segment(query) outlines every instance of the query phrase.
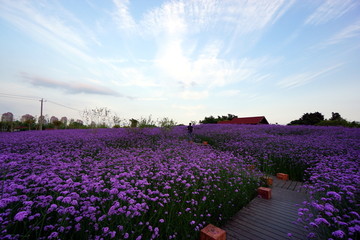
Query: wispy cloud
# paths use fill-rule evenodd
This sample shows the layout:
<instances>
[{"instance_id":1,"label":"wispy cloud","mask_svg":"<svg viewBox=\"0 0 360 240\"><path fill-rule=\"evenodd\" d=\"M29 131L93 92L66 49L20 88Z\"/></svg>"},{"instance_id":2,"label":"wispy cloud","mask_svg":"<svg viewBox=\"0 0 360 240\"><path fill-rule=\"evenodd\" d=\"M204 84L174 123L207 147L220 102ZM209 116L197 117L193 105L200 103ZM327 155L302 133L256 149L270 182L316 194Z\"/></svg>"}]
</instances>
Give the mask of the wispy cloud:
<instances>
[{"instance_id":1,"label":"wispy cloud","mask_svg":"<svg viewBox=\"0 0 360 240\"><path fill-rule=\"evenodd\" d=\"M325 1L317 8L313 14L312 14L306 19L305 24L318 25L326 23L330 21L338 18L342 16L346 13L354 8L358 5L358 1L356 0L328 0L326 1Z\"/></svg>"},{"instance_id":2,"label":"wispy cloud","mask_svg":"<svg viewBox=\"0 0 360 240\"><path fill-rule=\"evenodd\" d=\"M323 43L322 45L325 46L336 44L348 39L360 36L360 20L353 24L348 26L336 34L328 40Z\"/></svg>"},{"instance_id":3,"label":"wispy cloud","mask_svg":"<svg viewBox=\"0 0 360 240\"><path fill-rule=\"evenodd\" d=\"M274 23L293 5L294 1L277 0L271 1L264 0L256 1L240 1L236 0L222 1L213 0L203 1L190 1L181 0L175 1L165 2L161 7L153 9L145 14L141 22L138 23L140 29L157 36L161 33L178 35L180 33L196 33L202 31L210 31L221 26L224 31L235 29L236 34L252 32L263 28ZM134 20L124 20L120 28L127 26L129 21L133 26ZM118 12L124 12L128 13L122 4ZM126 19L133 19L126 14Z\"/></svg>"},{"instance_id":4,"label":"wispy cloud","mask_svg":"<svg viewBox=\"0 0 360 240\"><path fill-rule=\"evenodd\" d=\"M293 5L294 1L277 0L271 1L239 1L235 0L225 1L210 0L206 1L169 1L144 13L141 20L135 21L130 12L131 4L127 1L114 1L116 9L114 17L120 29L136 34L151 36L157 45L153 66L157 71L159 77L166 79L166 84L180 83L181 88L186 89L195 86L201 86L207 88L212 88L247 79L258 80L265 79L266 75L259 72L263 64L267 65L263 60L242 58L242 59L227 57L223 56L228 48L232 48L229 52L233 51L234 44L240 35L261 30L273 24ZM193 35L206 33L219 35L219 29L222 33L233 35L227 40L219 41L217 37L212 37L203 42L191 41ZM182 96L186 98L190 96L183 92Z\"/></svg>"},{"instance_id":5,"label":"wispy cloud","mask_svg":"<svg viewBox=\"0 0 360 240\"><path fill-rule=\"evenodd\" d=\"M217 93L216 95L222 97L232 97L239 96L242 92L240 90L232 89L230 90L224 90Z\"/></svg>"},{"instance_id":6,"label":"wispy cloud","mask_svg":"<svg viewBox=\"0 0 360 240\"><path fill-rule=\"evenodd\" d=\"M198 91L194 91L186 90L182 92L181 91L180 95L182 99L189 100L195 100L204 99L208 97L209 96L209 92L206 90Z\"/></svg>"},{"instance_id":7,"label":"wispy cloud","mask_svg":"<svg viewBox=\"0 0 360 240\"><path fill-rule=\"evenodd\" d=\"M218 41L208 44L195 56L189 56L180 41L169 42L159 51L155 66L164 74L167 79L180 84L181 87L187 89L195 86L202 87L209 89L224 86L229 84L247 80L252 81L259 81L268 77L267 73L262 75L261 71L264 66L269 66L275 60L267 58L249 59L250 58L230 59L221 58L220 54L222 50L222 44L219 44Z\"/></svg>"},{"instance_id":8,"label":"wispy cloud","mask_svg":"<svg viewBox=\"0 0 360 240\"><path fill-rule=\"evenodd\" d=\"M201 110L205 108L205 106L200 104L198 105L190 105L192 106L186 105L179 105L175 104L171 106L173 107L172 108L183 110L190 112L193 112Z\"/></svg>"},{"instance_id":9,"label":"wispy cloud","mask_svg":"<svg viewBox=\"0 0 360 240\"><path fill-rule=\"evenodd\" d=\"M135 32L137 28L137 25L135 21L131 15L129 11L129 0L113 0L113 4L114 3L116 8L113 16L114 16L115 21L120 29L125 31L126 32Z\"/></svg>"},{"instance_id":10,"label":"wispy cloud","mask_svg":"<svg viewBox=\"0 0 360 240\"><path fill-rule=\"evenodd\" d=\"M45 3L41 4L41 6L37 6L36 2L22 1L15 1L5 0L1 2L0 9L0 16L31 37L36 40L51 47L55 50L63 54L69 54L77 56L86 61L90 61L93 59L84 52L89 46L88 38L93 40L91 41L99 45L99 43L91 32L82 25L81 22L64 9L58 7L55 11ZM47 9L47 11L39 10L40 7ZM70 27L71 26L76 26L76 28ZM78 30L82 30L81 34Z\"/></svg>"},{"instance_id":11,"label":"wispy cloud","mask_svg":"<svg viewBox=\"0 0 360 240\"><path fill-rule=\"evenodd\" d=\"M344 64L336 64L336 65L314 72L307 72L298 74L291 76L288 77L278 82L277 85L281 87L282 88L294 88L307 84L328 73L334 71L342 66Z\"/></svg>"},{"instance_id":12,"label":"wispy cloud","mask_svg":"<svg viewBox=\"0 0 360 240\"><path fill-rule=\"evenodd\" d=\"M109 88L95 84L92 84L80 82L65 82L48 78L36 76L32 75L28 73L20 73L21 77L26 81L33 85L33 86L37 86L49 88L61 89L68 93L72 94L76 94L81 93L90 94L107 95L124 97L124 96Z\"/></svg>"}]
</instances>

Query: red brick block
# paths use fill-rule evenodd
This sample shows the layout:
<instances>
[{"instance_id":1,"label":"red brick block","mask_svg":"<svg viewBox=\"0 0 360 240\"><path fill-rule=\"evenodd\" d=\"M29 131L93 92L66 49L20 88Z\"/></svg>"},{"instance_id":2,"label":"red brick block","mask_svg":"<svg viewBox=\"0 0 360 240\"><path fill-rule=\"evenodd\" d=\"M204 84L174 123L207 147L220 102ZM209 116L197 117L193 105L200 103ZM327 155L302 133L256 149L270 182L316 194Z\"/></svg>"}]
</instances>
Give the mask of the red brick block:
<instances>
[{"instance_id":1,"label":"red brick block","mask_svg":"<svg viewBox=\"0 0 360 240\"><path fill-rule=\"evenodd\" d=\"M270 188L260 187L256 190L258 191L258 195L265 199L271 199L271 190Z\"/></svg>"},{"instance_id":2,"label":"red brick block","mask_svg":"<svg viewBox=\"0 0 360 240\"><path fill-rule=\"evenodd\" d=\"M211 224L208 224L207 226L200 231L200 240L226 240L226 232L223 230Z\"/></svg>"},{"instance_id":3,"label":"red brick block","mask_svg":"<svg viewBox=\"0 0 360 240\"><path fill-rule=\"evenodd\" d=\"M277 175L276 175L278 179L285 180L289 180L289 178L288 174L282 173L277 173Z\"/></svg>"}]
</instances>

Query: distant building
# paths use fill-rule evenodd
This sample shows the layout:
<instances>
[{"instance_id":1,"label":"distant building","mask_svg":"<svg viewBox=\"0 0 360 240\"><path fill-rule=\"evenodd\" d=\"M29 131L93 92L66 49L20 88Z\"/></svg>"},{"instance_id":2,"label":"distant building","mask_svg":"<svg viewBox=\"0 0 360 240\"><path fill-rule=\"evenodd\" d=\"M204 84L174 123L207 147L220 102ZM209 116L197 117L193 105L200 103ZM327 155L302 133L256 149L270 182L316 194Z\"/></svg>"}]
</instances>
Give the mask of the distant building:
<instances>
[{"instance_id":1,"label":"distant building","mask_svg":"<svg viewBox=\"0 0 360 240\"><path fill-rule=\"evenodd\" d=\"M3 113L1 117L1 122L0 127L1 125L0 131L5 132L5 131L9 131L12 132L13 130L13 123L14 117L12 113L10 112L6 112L8 113Z\"/></svg>"},{"instance_id":2,"label":"distant building","mask_svg":"<svg viewBox=\"0 0 360 240\"><path fill-rule=\"evenodd\" d=\"M53 116L50 118L50 123L55 123L53 122L59 121L57 117Z\"/></svg>"},{"instance_id":3,"label":"distant building","mask_svg":"<svg viewBox=\"0 0 360 240\"><path fill-rule=\"evenodd\" d=\"M6 112L8 113L3 113L1 118L1 122L13 122L13 120L14 118L12 113L10 112Z\"/></svg>"},{"instance_id":4,"label":"distant building","mask_svg":"<svg viewBox=\"0 0 360 240\"><path fill-rule=\"evenodd\" d=\"M227 120L218 122L218 124L249 124L253 125L262 124L269 124L267 120L264 116L259 116L257 117L251 117L235 118L231 120Z\"/></svg>"},{"instance_id":5,"label":"distant building","mask_svg":"<svg viewBox=\"0 0 360 240\"><path fill-rule=\"evenodd\" d=\"M63 117L59 120L65 125L67 125L68 120L67 117Z\"/></svg>"},{"instance_id":6,"label":"distant building","mask_svg":"<svg viewBox=\"0 0 360 240\"><path fill-rule=\"evenodd\" d=\"M35 119L32 115L28 114L26 114L22 116L20 120L22 123L30 122L31 121L35 121Z\"/></svg>"}]
</instances>

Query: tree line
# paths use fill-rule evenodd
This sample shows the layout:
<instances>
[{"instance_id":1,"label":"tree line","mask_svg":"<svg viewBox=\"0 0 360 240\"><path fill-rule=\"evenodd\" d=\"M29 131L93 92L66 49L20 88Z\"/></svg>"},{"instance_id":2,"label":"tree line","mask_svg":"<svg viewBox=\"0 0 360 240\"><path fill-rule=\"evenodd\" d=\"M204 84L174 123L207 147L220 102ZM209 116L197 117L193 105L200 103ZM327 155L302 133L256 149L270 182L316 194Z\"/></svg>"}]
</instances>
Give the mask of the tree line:
<instances>
[{"instance_id":1,"label":"tree line","mask_svg":"<svg viewBox=\"0 0 360 240\"><path fill-rule=\"evenodd\" d=\"M151 115L148 117L142 117L139 119L123 119L106 107L99 107L91 109L86 109L81 112L82 119L70 119L69 121L67 117L61 117L60 119L54 116L49 118L47 115L40 117L35 117L30 114L25 114L19 119L14 119L14 116L11 112L3 113L1 117L0 127L0 131L16 131L35 130L39 130L41 124L43 129L47 130L52 129L77 129L100 128L109 128L132 127L144 128L147 127L155 127L170 128L177 125L177 122L172 119L166 117L154 120Z\"/></svg>"},{"instance_id":2,"label":"tree line","mask_svg":"<svg viewBox=\"0 0 360 240\"><path fill-rule=\"evenodd\" d=\"M291 121L291 122L286 125L306 125L329 126L333 126L356 127L360 127L360 123L355 121L350 122L343 118L340 114L336 112L332 112L332 114L331 118L327 119L325 119L324 115L319 112L315 112L311 113L304 113L299 119ZM217 123L220 121L228 120L232 120L233 118L237 118L237 116L233 114L228 114L226 117L226 115L214 117L214 116L205 117L204 119L199 121L200 123L205 124L212 124Z\"/></svg>"},{"instance_id":3,"label":"tree line","mask_svg":"<svg viewBox=\"0 0 360 240\"><path fill-rule=\"evenodd\" d=\"M325 119L324 115L319 112L314 112L312 113L304 113L299 119L291 121L288 125L307 125L328 126L334 126L355 127L360 127L360 123L359 122L351 121L353 122L348 121L342 117L339 113L335 112L332 112L332 114L331 118L327 119Z\"/></svg>"}]
</instances>

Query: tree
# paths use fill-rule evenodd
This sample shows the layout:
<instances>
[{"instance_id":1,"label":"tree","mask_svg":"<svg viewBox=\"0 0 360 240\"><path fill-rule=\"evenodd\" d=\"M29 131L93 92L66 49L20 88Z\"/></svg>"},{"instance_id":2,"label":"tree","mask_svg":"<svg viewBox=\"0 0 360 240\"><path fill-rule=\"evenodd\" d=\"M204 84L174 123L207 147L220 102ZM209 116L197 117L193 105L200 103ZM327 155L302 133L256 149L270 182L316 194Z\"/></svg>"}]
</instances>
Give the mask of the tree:
<instances>
[{"instance_id":1,"label":"tree","mask_svg":"<svg viewBox=\"0 0 360 240\"><path fill-rule=\"evenodd\" d=\"M130 118L130 127L132 128L136 128L138 124L138 120L132 118L131 120Z\"/></svg>"},{"instance_id":2,"label":"tree","mask_svg":"<svg viewBox=\"0 0 360 240\"><path fill-rule=\"evenodd\" d=\"M315 125L319 123L324 120L324 115L323 115L319 112L315 112L313 113L307 113L303 114L303 115L300 119L292 121L289 125Z\"/></svg>"},{"instance_id":3,"label":"tree","mask_svg":"<svg viewBox=\"0 0 360 240\"><path fill-rule=\"evenodd\" d=\"M63 128L66 128L68 120L67 117L63 117L59 120L61 121L63 126L65 127Z\"/></svg>"},{"instance_id":4,"label":"tree","mask_svg":"<svg viewBox=\"0 0 360 240\"><path fill-rule=\"evenodd\" d=\"M162 119L158 121L160 127L163 128L169 129L177 125L177 123L172 119L170 119L166 117L162 118Z\"/></svg>"},{"instance_id":5,"label":"tree","mask_svg":"<svg viewBox=\"0 0 360 240\"><path fill-rule=\"evenodd\" d=\"M217 119L215 119L212 115L209 117L205 117L204 120L200 120L200 123L206 124L209 123L217 123Z\"/></svg>"},{"instance_id":6,"label":"tree","mask_svg":"<svg viewBox=\"0 0 360 240\"><path fill-rule=\"evenodd\" d=\"M34 124L35 123L35 119L32 115L28 114L26 114L21 117L21 122L27 125L29 130L31 130L31 128Z\"/></svg>"},{"instance_id":7,"label":"tree","mask_svg":"<svg viewBox=\"0 0 360 240\"><path fill-rule=\"evenodd\" d=\"M75 121L74 119L70 119L70 124L69 122L68 128L73 129L87 128L83 125L83 121L78 119L78 120Z\"/></svg>"},{"instance_id":8,"label":"tree","mask_svg":"<svg viewBox=\"0 0 360 240\"><path fill-rule=\"evenodd\" d=\"M156 127L156 121L153 120L151 115L150 114L148 118L141 117L139 121L138 120L138 125L136 125L140 128L152 128Z\"/></svg>"},{"instance_id":9,"label":"tree","mask_svg":"<svg viewBox=\"0 0 360 240\"><path fill-rule=\"evenodd\" d=\"M328 120L333 121L338 121L343 120L340 114L336 112L332 112L332 117Z\"/></svg>"},{"instance_id":10,"label":"tree","mask_svg":"<svg viewBox=\"0 0 360 240\"><path fill-rule=\"evenodd\" d=\"M111 110L105 107L101 107L99 108L97 107L93 109L87 109L83 110L82 115L86 123L86 124L90 124L94 121L97 127L106 127L111 123L113 119L111 114Z\"/></svg>"},{"instance_id":11,"label":"tree","mask_svg":"<svg viewBox=\"0 0 360 240\"><path fill-rule=\"evenodd\" d=\"M54 125L55 129L59 129L60 126L61 128L62 122L58 120L56 120L51 123Z\"/></svg>"},{"instance_id":12,"label":"tree","mask_svg":"<svg viewBox=\"0 0 360 240\"><path fill-rule=\"evenodd\" d=\"M200 123L206 124L207 123L216 123L220 121L229 120L233 120L231 119L237 118L237 116L233 114L229 114L226 116L219 116L216 118L211 115L210 117L205 117L204 120L200 120Z\"/></svg>"}]
</instances>

